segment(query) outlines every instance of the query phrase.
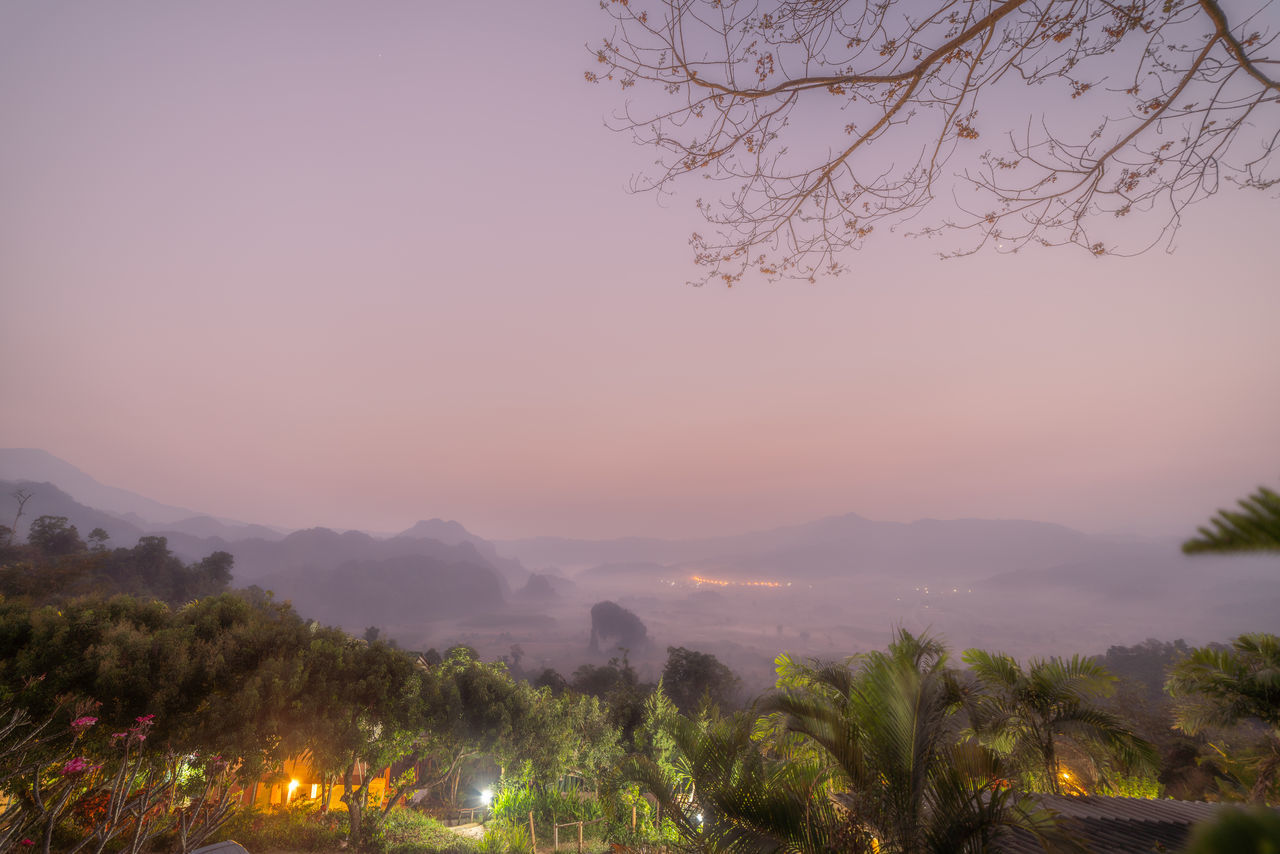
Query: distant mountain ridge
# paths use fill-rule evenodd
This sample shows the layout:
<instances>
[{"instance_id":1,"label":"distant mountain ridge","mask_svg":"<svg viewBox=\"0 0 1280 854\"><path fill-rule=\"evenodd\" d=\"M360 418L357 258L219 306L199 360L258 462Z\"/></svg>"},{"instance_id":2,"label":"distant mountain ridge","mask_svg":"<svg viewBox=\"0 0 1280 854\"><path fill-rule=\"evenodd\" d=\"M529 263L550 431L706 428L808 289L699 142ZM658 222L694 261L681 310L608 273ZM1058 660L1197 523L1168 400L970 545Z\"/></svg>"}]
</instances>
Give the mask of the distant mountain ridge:
<instances>
[{"instance_id":1,"label":"distant mountain ridge","mask_svg":"<svg viewBox=\"0 0 1280 854\"><path fill-rule=\"evenodd\" d=\"M679 540L637 537L595 541L549 537L489 542L454 521L427 518L392 536L314 528L289 533L192 514L156 523L132 511L107 512L53 480L0 480L0 524L11 524L16 506L5 498L19 488L31 493L20 528L41 515L67 516L84 537L97 526L110 533L110 547L129 547L142 535L165 536L173 553L190 563L221 549L234 555L233 584L259 586L295 603L301 611L357 632L373 625L421 638L433 632L494 632L521 625L530 633L520 643L539 643L558 619L571 626L583 602L614 598L659 623L678 643L722 642L707 632L723 632L730 650L790 637L826 654L866 641L869 626L895 621L918 630L949 631L979 642L999 637L1043 651L1081 636L1109 644L1160 635L1170 615L1177 615L1177 634L1211 640L1239 630L1280 630L1280 579L1268 561L1183 556L1174 542L1087 534L1054 524L1022 520L928 519L907 523L874 521L853 513L738 535ZM788 581L783 590L733 586L725 581ZM75 482L79 470L66 464L52 473ZM693 590L694 574L721 585ZM0 464L23 456L0 452ZM43 451L30 458L48 464Z\"/></svg>"},{"instance_id":2,"label":"distant mountain ridge","mask_svg":"<svg viewBox=\"0 0 1280 854\"><path fill-rule=\"evenodd\" d=\"M189 509L165 504L131 491L103 484L73 465L41 449L25 448L0 449L0 479L53 484L66 494L84 505L103 511L140 529L149 531L174 530L194 536L217 536L226 539L240 539L253 536L278 537L284 532L269 527L216 518Z\"/></svg>"},{"instance_id":3,"label":"distant mountain ridge","mask_svg":"<svg viewBox=\"0 0 1280 854\"><path fill-rule=\"evenodd\" d=\"M43 515L64 516L85 536L96 527L108 532L111 546L132 546L141 536L164 536L173 554L192 562L220 550L234 555L233 583L239 586L257 585L293 602L304 613L354 630L390 621L465 616L500 610L515 584L525 584L529 574L517 561L499 556L493 546L457 522L438 519L423 520L394 537L375 537L363 532L314 528L286 533L268 527L218 519L160 503L128 491L105 486L67 462L38 449L0 449L0 472L15 472L13 479L0 481L0 490L10 495L20 490L30 495L16 533L23 539L31 522ZM9 512L0 507L0 524L12 524L16 500Z\"/></svg>"},{"instance_id":4,"label":"distant mountain ridge","mask_svg":"<svg viewBox=\"0 0 1280 854\"><path fill-rule=\"evenodd\" d=\"M109 534L111 546L132 546L144 533L143 529L119 517L77 501L53 483L5 479L0 482L0 523L13 528L18 505L11 496L20 491L29 496L24 506L21 519L17 521L16 537L24 541L31 521L42 516L63 516L76 526L82 538L86 536L95 528L102 528Z\"/></svg>"}]
</instances>

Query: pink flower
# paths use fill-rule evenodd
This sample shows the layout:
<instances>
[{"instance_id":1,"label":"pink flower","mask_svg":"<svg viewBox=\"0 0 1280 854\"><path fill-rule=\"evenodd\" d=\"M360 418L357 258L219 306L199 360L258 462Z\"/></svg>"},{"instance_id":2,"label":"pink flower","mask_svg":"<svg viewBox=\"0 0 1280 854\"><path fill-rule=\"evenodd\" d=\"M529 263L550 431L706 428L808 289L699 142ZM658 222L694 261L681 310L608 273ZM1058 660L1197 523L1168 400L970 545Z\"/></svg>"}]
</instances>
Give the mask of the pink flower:
<instances>
[{"instance_id":1,"label":"pink flower","mask_svg":"<svg viewBox=\"0 0 1280 854\"><path fill-rule=\"evenodd\" d=\"M77 757L66 762L63 766L60 773L64 776L76 775L95 768L87 760L81 757Z\"/></svg>"},{"instance_id":2,"label":"pink flower","mask_svg":"<svg viewBox=\"0 0 1280 854\"><path fill-rule=\"evenodd\" d=\"M24 846L33 846L34 842L28 838L22 839L20 844Z\"/></svg>"},{"instance_id":3,"label":"pink flower","mask_svg":"<svg viewBox=\"0 0 1280 854\"><path fill-rule=\"evenodd\" d=\"M112 742L128 738L128 733L124 732L118 732L111 735Z\"/></svg>"},{"instance_id":4,"label":"pink flower","mask_svg":"<svg viewBox=\"0 0 1280 854\"><path fill-rule=\"evenodd\" d=\"M148 715L140 716L135 719L137 724L144 725L149 725L153 723L155 716L153 713Z\"/></svg>"},{"instance_id":5,"label":"pink flower","mask_svg":"<svg viewBox=\"0 0 1280 854\"><path fill-rule=\"evenodd\" d=\"M81 716L71 722L70 727L78 733L96 724L98 719L92 716Z\"/></svg>"}]
</instances>

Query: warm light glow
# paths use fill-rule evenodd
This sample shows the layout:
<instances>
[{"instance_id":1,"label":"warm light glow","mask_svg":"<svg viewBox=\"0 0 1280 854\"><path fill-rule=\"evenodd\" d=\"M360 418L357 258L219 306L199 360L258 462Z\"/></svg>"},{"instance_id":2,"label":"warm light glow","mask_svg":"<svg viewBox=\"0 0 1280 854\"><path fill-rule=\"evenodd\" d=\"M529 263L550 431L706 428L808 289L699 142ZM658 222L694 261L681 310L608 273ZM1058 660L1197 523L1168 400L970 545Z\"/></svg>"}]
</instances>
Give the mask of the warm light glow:
<instances>
[{"instance_id":1,"label":"warm light glow","mask_svg":"<svg viewBox=\"0 0 1280 854\"><path fill-rule=\"evenodd\" d=\"M735 581L709 578L697 575L693 575L690 579L694 584L705 584L723 587L734 586L777 588L782 586L781 582L771 581Z\"/></svg>"},{"instance_id":2,"label":"warm light glow","mask_svg":"<svg viewBox=\"0 0 1280 854\"><path fill-rule=\"evenodd\" d=\"M492 803L493 793L492 789L487 788L482 790L480 794L481 801L483 805L488 806Z\"/></svg>"}]
</instances>

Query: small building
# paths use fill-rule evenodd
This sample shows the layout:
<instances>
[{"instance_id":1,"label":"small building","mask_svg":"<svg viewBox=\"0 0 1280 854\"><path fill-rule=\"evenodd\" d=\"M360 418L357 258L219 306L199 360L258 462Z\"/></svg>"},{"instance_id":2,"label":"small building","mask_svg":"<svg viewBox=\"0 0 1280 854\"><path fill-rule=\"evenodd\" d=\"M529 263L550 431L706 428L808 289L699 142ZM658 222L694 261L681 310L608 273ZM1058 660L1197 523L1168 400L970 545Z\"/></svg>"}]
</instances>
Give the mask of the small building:
<instances>
[{"instance_id":1,"label":"small building","mask_svg":"<svg viewBox=\"0 0 1280 854\"><path fill-rule=\"evenodd\" d=\"M324 797L324 782L320 774L314 770L307 756L300 756L285 760L282 768L284 780L277 773L264 778L243 793L241 805L261 808L281 807L308 801L318 803ZM390 768L384 768L381 772L373 771L361 762L357 764L352 776L353 785L363 784L366 774L372 774L369 784L369 805L381 808L390 788ZM340 777L330 785L328 809L343 810L345 806L341 799L345 790Z\"/></svg>"}]
</instances>

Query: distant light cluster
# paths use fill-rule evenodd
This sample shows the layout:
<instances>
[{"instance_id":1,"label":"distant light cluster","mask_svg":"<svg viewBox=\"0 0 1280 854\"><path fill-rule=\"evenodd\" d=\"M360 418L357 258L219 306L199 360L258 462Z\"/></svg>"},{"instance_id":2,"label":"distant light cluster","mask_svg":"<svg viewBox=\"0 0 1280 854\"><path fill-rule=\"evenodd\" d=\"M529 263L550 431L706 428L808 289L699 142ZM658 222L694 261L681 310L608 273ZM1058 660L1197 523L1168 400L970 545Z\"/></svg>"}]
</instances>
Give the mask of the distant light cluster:
<instances>
[{"instance_id":1,"label":"distant light cluster","mask_svg":"<svg viewBox=\"0 0 1280 854\"><path fill-rule=\"evenodd\" d=\"M750 587L779 588L784 586L782 582L764 580L752 581L737 581L709 578L697 575L691 575L690 580L697 585L712 585L722 587L737 586ZM790 582L786 582L785 586L791 586Z\"/></svg>"}]
</instances>

